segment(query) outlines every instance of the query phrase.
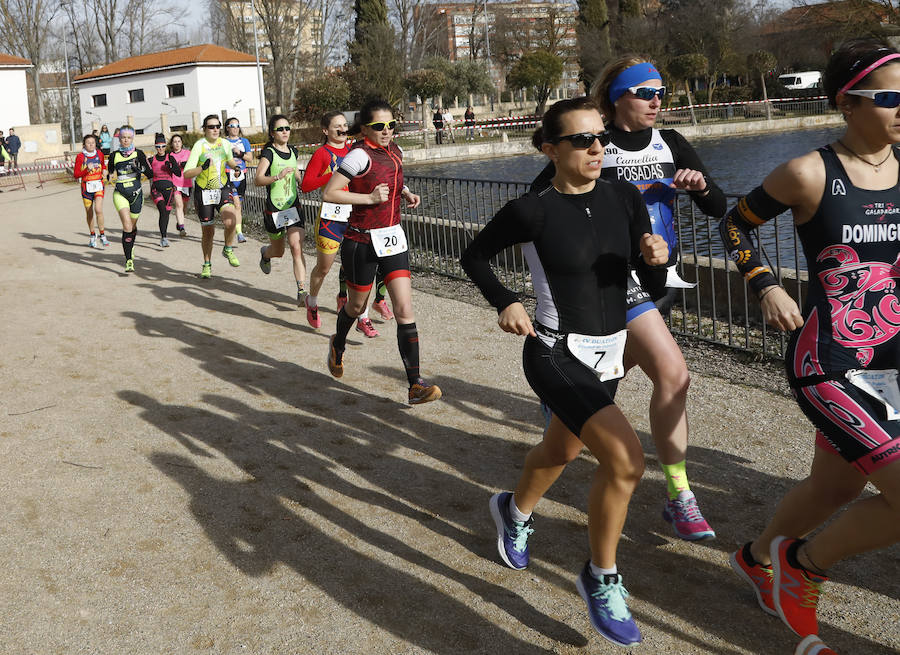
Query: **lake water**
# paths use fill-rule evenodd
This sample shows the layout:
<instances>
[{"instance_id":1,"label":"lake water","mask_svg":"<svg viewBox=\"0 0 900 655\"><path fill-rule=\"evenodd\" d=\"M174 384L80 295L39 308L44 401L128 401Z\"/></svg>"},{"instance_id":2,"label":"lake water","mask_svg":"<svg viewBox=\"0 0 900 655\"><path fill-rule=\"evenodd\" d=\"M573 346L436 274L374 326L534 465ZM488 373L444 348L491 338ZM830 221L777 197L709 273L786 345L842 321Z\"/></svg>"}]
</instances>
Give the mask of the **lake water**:
<instances>
[{"instance_id":1,"label":"lake water","mask_svg":"<svg viewBox=\"0 0 900 655\"><path fill-rule=\"evenodd\" d=\"M727 194L745 194L758 185L775 166L835 140L844 131L842 126L835 127L717 138L694 139L691 143L717 183ZM407 168L409 175L514 182L531 182L548 161L542 154L533 155L521 155L512 157L415 165Z\"/></svg>"}]
</instances>

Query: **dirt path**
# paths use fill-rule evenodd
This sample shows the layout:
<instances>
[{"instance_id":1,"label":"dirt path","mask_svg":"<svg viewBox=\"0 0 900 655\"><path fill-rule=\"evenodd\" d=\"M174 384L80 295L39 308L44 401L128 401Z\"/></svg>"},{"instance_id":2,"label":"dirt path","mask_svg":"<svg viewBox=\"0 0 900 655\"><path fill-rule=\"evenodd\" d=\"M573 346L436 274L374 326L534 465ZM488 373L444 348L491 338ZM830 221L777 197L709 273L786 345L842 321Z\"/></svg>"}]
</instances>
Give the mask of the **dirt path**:
<instances>
[{"instance_id":1,"label":"dirt path","mask_svg":"<svg viewBox=\"0 0 900 655\"><path fill-rule=\"evenodd\" d=\"M157 246L155 210L145 209L135 252L136 274L124 276L118 221L106 202L112 244L107 250L90 250L76 187L51 184L44 190L0 194L4 344L0 367L0 476L4 505L0 544L4 562L0 585L0 651L11 655L187 653L546 653L619 652L593 633L572 582L587 555L585 501L592 466L586 457L576 461L538 509L531 568L517 573L497 564L488 495L514 484L525 453L540 436L538 405L521 372L519 340L498 331L492 311L418 291L414 299L422 340L423 370L443 387L444 401L410 409L392 325L378 325L383 336L371 341L352 331L343 380L332 380L324 363L337 275L325 281L323 330L313 333L294 304L290 265L277 260L269 277L257 269L258 242L237 249L243 266L233 270L215 249L212 280L200 281L199 225L165 251ZM727 564L727 553L762 527L777 498L809 468L811 430L790 399L693 371L691 481L719 539L696 546L677 541L659 516L665 487L645 431L647 475L633 500L620 555L633 611L646 640L631 653L790 654L796 641L778 621L762 614ZM883 655L900 650L900 550L895 548L839 565L821 605L822 636L842 654ZM638 373L621 385L619 400L639 430L647 431L648 382ZM725 364L709 360L705 371Z\"/></svg>"}]
</instances>

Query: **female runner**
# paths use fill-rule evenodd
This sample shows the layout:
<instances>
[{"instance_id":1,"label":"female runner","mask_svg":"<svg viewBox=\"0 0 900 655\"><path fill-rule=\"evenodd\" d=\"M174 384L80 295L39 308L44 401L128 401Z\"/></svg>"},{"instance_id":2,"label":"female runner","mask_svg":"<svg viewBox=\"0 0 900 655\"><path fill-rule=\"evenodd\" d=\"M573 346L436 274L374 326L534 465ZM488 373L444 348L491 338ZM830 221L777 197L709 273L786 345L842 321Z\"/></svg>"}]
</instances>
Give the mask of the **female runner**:
<instances>
[{"instance_id":1,"label":"female runner","mask_svg":"<svg viewBox=\"0 0 900 655\"><path fill-rule=\"evenodd\" d=\"M181 169L178 175L172 174L172 180L176 190L173 201L176 217L176 227L182 237L187 235L185 224L185 202L190 198L192 181L183 176L184 168L190 155L189 151L183 147L183 138L178 134L173 134L169 140L169 151L178 163Z\"/></svg>"},{"instance_id":2,"label":"female runner","mask_svg":"<svg viewBox=\"0 0 900 655\"><path fill-rule=\"evenodd\" d=\"M602 165L602 176L607 179L629 181L642 193L649 212L654 233L664 237L669 247L670 281L683 285L674 270L677 259L677 234L673 215L676 189L686 190L702 212L717 217L723 216L728 208L724 194L711 180L703 164L689 143L675 130L653 128L654 123L666 91L659 73L653 64L640 57L625 56L610 63L601 75L595 98L610 125L611 142L606 150ZM637 284L630 286L627 320L629 335L626 357L626 371L637 364L654 383L649 410L650 426L659 461L667 482L667 497L662 514L679 538L693 541L715 537L715 533L702 514L689 484L686 468L688 433L686 402L690 378L685 361L663 318L670 310L678 290L669 286L666 296L655 303Z\"/></svg>"},{"instance_id":3,"label":"female runner","mask_svg":"<svg viewBox=\"0 0 900 655\"><path fill-rule=\"evenodd\" d=\"M106 169L105 157L102 152L97 150L96 138L92 135L86 135L83 139L83 151L76 156L74 171L74 178L81 180L81 193L86 214L86 219L90 234L89 245L92 249L97 247L97 236L94 229L94 216L99 232L99 239L103 246L109 245L104 228L104 217L102 204L104 196L104 177Z\"/></svg>"},{"instance_id":4,"label":"female runner","mask_svg":"<svg viewBox=\"0 0 900 655\"><path fill-rule=\"evenodd\" d=\"M142 175L152 180L153 174L146 157L142 151L135 149L134 142L135 129L129 125L124 125L118 129L119 148L110 155L107 175L115 174L115 188L113 196L114 205L119 215L123 227L122 242L125 259L125 273L134 272L133 250L137 233L137 224L143 205Z\"/></svg>"},{"instance_id":5,"label":"female runner","mask_svg":"<svg viewBox=\"0 0 900 655\"><path fill-rule=\"evenodd\" d=\"M570 461L586 446L598 461L589 496L588 527L591 557L575 581L595 629L608 640L626 646L642 640L625 602L627 594L616 566L616 553L631 496L644 471L643 452L638 436L613 400L618 380L624 373L623 361L626 338L626 289L631 265L648 287L662 294L666 269L650 267L666 264L669 249L661 235L651 235L650 219L640 194L630 183L601 179L601 163L608 140L598 105L586 97L556 102L545 115L532 141L555 165L555 174L548 184L506 204L480 232L461 258L463 268L498 312L502 330L526 337L522 361L528 383L554 413L542 442L530 451L514 494L503 492L491 497L490 508L498 530L498 552L509 567L521 570L528 565L527 535L532 531L531 511ZM516 295L502 285L490 268L490 259L513 244L522 244L538 299L534 325Z\"/></svg>"},{"instance_id":6,"label":"female runner","mask_svg":"<svg viewBox=\"0 0 900 655\"><path fill-rule=\"evenodd\" d=\"M260 249L260 268L266 274L271 273L271 259L284 256L286 239L290 248L299 304L306 294L304 286L306 271L302 247L305 235L304 212L300 206L298 154L296 149L288 143L292 131L287 117L278 113L269 119L269 141L262 150L255 180L256 186L265 186L267 193L264 222L271 243Z\"/></svg>"},{"instance_id":7,"label":"female runner","mask_svg":"<svg viewBox=\"0 0 900 655\"><path fill-rule=\"evenodd\" d=\"M408 379L408 397L410 404L419 404L439 399L442 394L438 386L427 382L419 374L419 338L412 306L411 282L407 241L401 225L401 198L413 209L420 204L420 198L403 185L402 151L393 141L396 125L390 104L381 99L368 102L360 111L360 130L364 138L355 144L325 186L322 196L324 202L353 205L347 230L341 248L341 259L346 272L349 295L347 304L338 312L336 331L329 342L328 367L334 378L343 376L343 360L347 333L364 310L379 267L384 271L386 284L396 316L398 346Z\"/></svg>"},{"instance_id":8,"label":"female runner","mask_svg":"<svg viewBox=\"0 0 900 655\"><path fill-rule=\"evenodd\" d=\"M310 325L317 329L322 325L318 313L317 297L323 283L335 259L346 231L350 206L323 202L315 227L317 254L317 261L310 274L310 292L306 299L307 319ZM335 111L324 114L321 123L326 142L315 151L305 170L301 184L302 191L308 193L325 185L350 149L347 143L348 127L344 114ZM373 305L386 321L393 317L383 297L383 278L376 281L376 297ZM368 305L357 321L356 329L372 339L379 334L368 317ZM347 291L345 272L342 265L339 271L339 292L337 300L337 311L346 303Z\"/></svg>"},{"instance_id":9,"label":"female runner","mask_svg":"<svg viewBox=\"0 0 900 655\"><path fill-rule=\"evenodd\" d=\"M158 209L159 219L160 247L169 247L167 232L171 210L173 205L173 198L177 193L174 184L174 176L182 174L181 167L172 154L166 152L166 141L163 133L156 133L155 138L156 154L151 158L150 163L153 174L153 181L151 187L151 197Z\"/></svg>"},{"instance_id":10,"label":"female runner","mask_svg":"<svg viewBox=\"0 0 900 655\"><path fill-rule=\"evenodd\" d=\"M243 135L238 118L227 118L225 123L226 129L225 139L231 144L234 157L237 161L241 174L235 174L235 170L229 169L229 180L235 192L234 199L237 243L243 243L247 241L242 232L242 201L246 191L246 167L248 162L252 161L251 143Z\"/></svg>"},{"instance_id":11,"label":"female runner","mask_svg":"<svg viewBox=\"0 0 900 655\"><path fill-rule=\"evenodd\" d=\"M824 89L831 105L843 113L847 128L834 143L778 166L726 216L719 227L728 252L759 299L765 320L780 330L793 331L785 358L787 375L797 403L817 429L811 473L781 500L774 516L761 535L731 556L733 569L752 586L762 610L776 614L802 638L818 632L815 607L829 568L847 557L900 542L900 392L896 378L900 363L900 245L900 163L900 53L878 40L847 41L836 50L825 69ZM754 228L790 208L809 268L809 289L803 313L764 265L749 235ZM839 514L840 508L857 498L869 481L880 493L856 501Z\"/></svg>"}]
</instances>

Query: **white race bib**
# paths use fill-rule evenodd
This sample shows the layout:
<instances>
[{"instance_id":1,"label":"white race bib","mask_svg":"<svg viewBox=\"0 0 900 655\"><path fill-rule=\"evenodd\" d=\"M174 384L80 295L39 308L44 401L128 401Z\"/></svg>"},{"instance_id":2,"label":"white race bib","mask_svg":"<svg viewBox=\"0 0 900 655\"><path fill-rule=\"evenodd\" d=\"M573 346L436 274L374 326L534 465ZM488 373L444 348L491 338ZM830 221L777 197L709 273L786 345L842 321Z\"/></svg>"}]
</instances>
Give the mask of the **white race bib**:
<instances>
[{"instance_id":1,"label":"white race bib","mask_svg":"<svg viewBox=\"0 0 900 655\"><path fill-rule=\"evenodd\" d=\"M230 169L228 172L229 180L233 182L237 182L241 181L244 177L240 169Z\"/></svg>"},{"instance_id":2,"label":"white race bib","mask_svg":"<svg viewBox=\"0 0 900 655\"><path fill-rule=\"evenodd\" d=\"M613 380L623 377L625 372L623 362L624 351L627 337L627 328L610 335L594 336L569 333L566 341L569 352L577 359L589 368L595 371L601 381Z\"/></svg>"},{"instance_id":3,"label":"white race bib","mask_svg":"<svg viewBox=\"0 0 900 655\"><path fill-rule=\"evenodd\" d=\"M320 217L327 220L339 222L347 222L353 205L351 205L323 202L320 213Z\"/></svg>"},{"instance_id":4,"label":"white race bib","mask_svg":"<svg viewBox=\"0 0 900 655\"><path fill-rule=\"evenodd\" d=\"M900 420L900 386L898 386L898 369L886 369L884 370L851 370L846 372L845 376L850 383L882 402L887 410L887 420Z\"/></svg>"},{"instance_id":5,"label":"white race bib","mask_svg":"<svg viewBox=\"0 0 900 655\"><path fill-rule=\"evenodd\" d=\"M290 207L289 209L273 213L273 220L276 228L280 229L288 227L300 221L300 217L296 207Z\"/></svg>"},{"instance_id":6,"label":"white race bib","mask_svg":"<svg viewBox=\"0 0 900 655\"><path fill-rule=\"evenodd\" d=\"M370 237L377 256L380 258L402 253L408 251L408 246L405 234L401 225L398 224L390 227L374 229L370 230Z\"/></svg>"},{"instance_id":7,"label":"white race bib","mask_svg":"<svg viewBox=\"0 0 900 655\"><path fill-rule=\"evenodd\" d=\"M87 181L85 188L88 193L95 193L103 190L104 186L102 180L95 180L91 181Z\"/></svg>"},{"instance_id":8,"label":"white race bib","mask_svg":"<svg viewBox=\"0 0 900 655\"><path fill-rule=\"evenodd\" d=\"M667 268L666 282L665 286L669 288L684 289L692 289L696 287L698 283L691 283L682 279L677 272L675 264Z\"/></svg>"},{"instance_id":9,"label":"white race bib","mask_svg":"<svg viewBox=\"0 0 900 655\"><path fill-rule=\"evenodd\" d=\"M221 200L221 189L203 189L201 197L203 205L218 205Z\"/></svg>"}]
</instances>

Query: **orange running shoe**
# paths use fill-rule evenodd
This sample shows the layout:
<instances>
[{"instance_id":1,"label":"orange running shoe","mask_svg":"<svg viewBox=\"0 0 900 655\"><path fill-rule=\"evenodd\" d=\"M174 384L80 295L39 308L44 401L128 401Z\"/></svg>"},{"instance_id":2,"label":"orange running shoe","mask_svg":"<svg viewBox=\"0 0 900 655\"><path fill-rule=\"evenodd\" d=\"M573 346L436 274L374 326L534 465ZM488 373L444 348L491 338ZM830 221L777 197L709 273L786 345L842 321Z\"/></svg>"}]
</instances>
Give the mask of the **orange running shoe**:
<instances>
[{"instance_id":1,"label":"orange running shoe","mask_svg":"<svg viewBox=\"0 0 900 655\"><path fill-rule=\"evenodd\" d=\"M800 642L795 650L795 655L837 655L836 651L830 648L816 635L809 635Z\"/></svg>"},{"instance_id":2,"label":"orange running shoe","mask_svg":"<svg viewBox=\"0 0 900 655\"><path fill-rule=\"evenodd\" d=\"M343 373L343 350L337 350L334 346L334 342L336 335L332 335L329 342L329 352L327 360L328 369L333 377L338 378L342 377Z\"/></svg>"},{"instance_id":3,"label":"orange running shoe","mask_svg":"<svg viewBox=\"0 0 900 655\"><path fill-rule=\"evenodd\" d=\"M772 602L773 584L773 571L771 566L765 566L754 561L750 552L750 543L748 542L739 550L731 554L730 561L732 569L751 586L756 596L757 601L761 609L768 614L778 616Z\"/></svg>"},{"instance_id":4,"label":"orange running shoe","mask_svg":"<svg viewBox=\"0 0 900 655\"><path fill-rule=\"evenodd\" d=\"M408 394L409 403L412 405L417 404L421 404L440 399L442 396L442 392L438 386L427 382L420 377L417 382L410 387Z\"/></svg>"},{"instance_id":5,"label":"orange running shoe","mask_svg":"<svg viewBox=\"0 0 900 655\"><path fill-rule=\"evenodd\" d=\"M796 565L796 551L804 541L781 536L774 539L770 545L773 573L773 605L784 623L799 636L804 637L818 634L816 610L822 584L827 581L827 577L815 574Z\"/></svg>"}]
</instances>

